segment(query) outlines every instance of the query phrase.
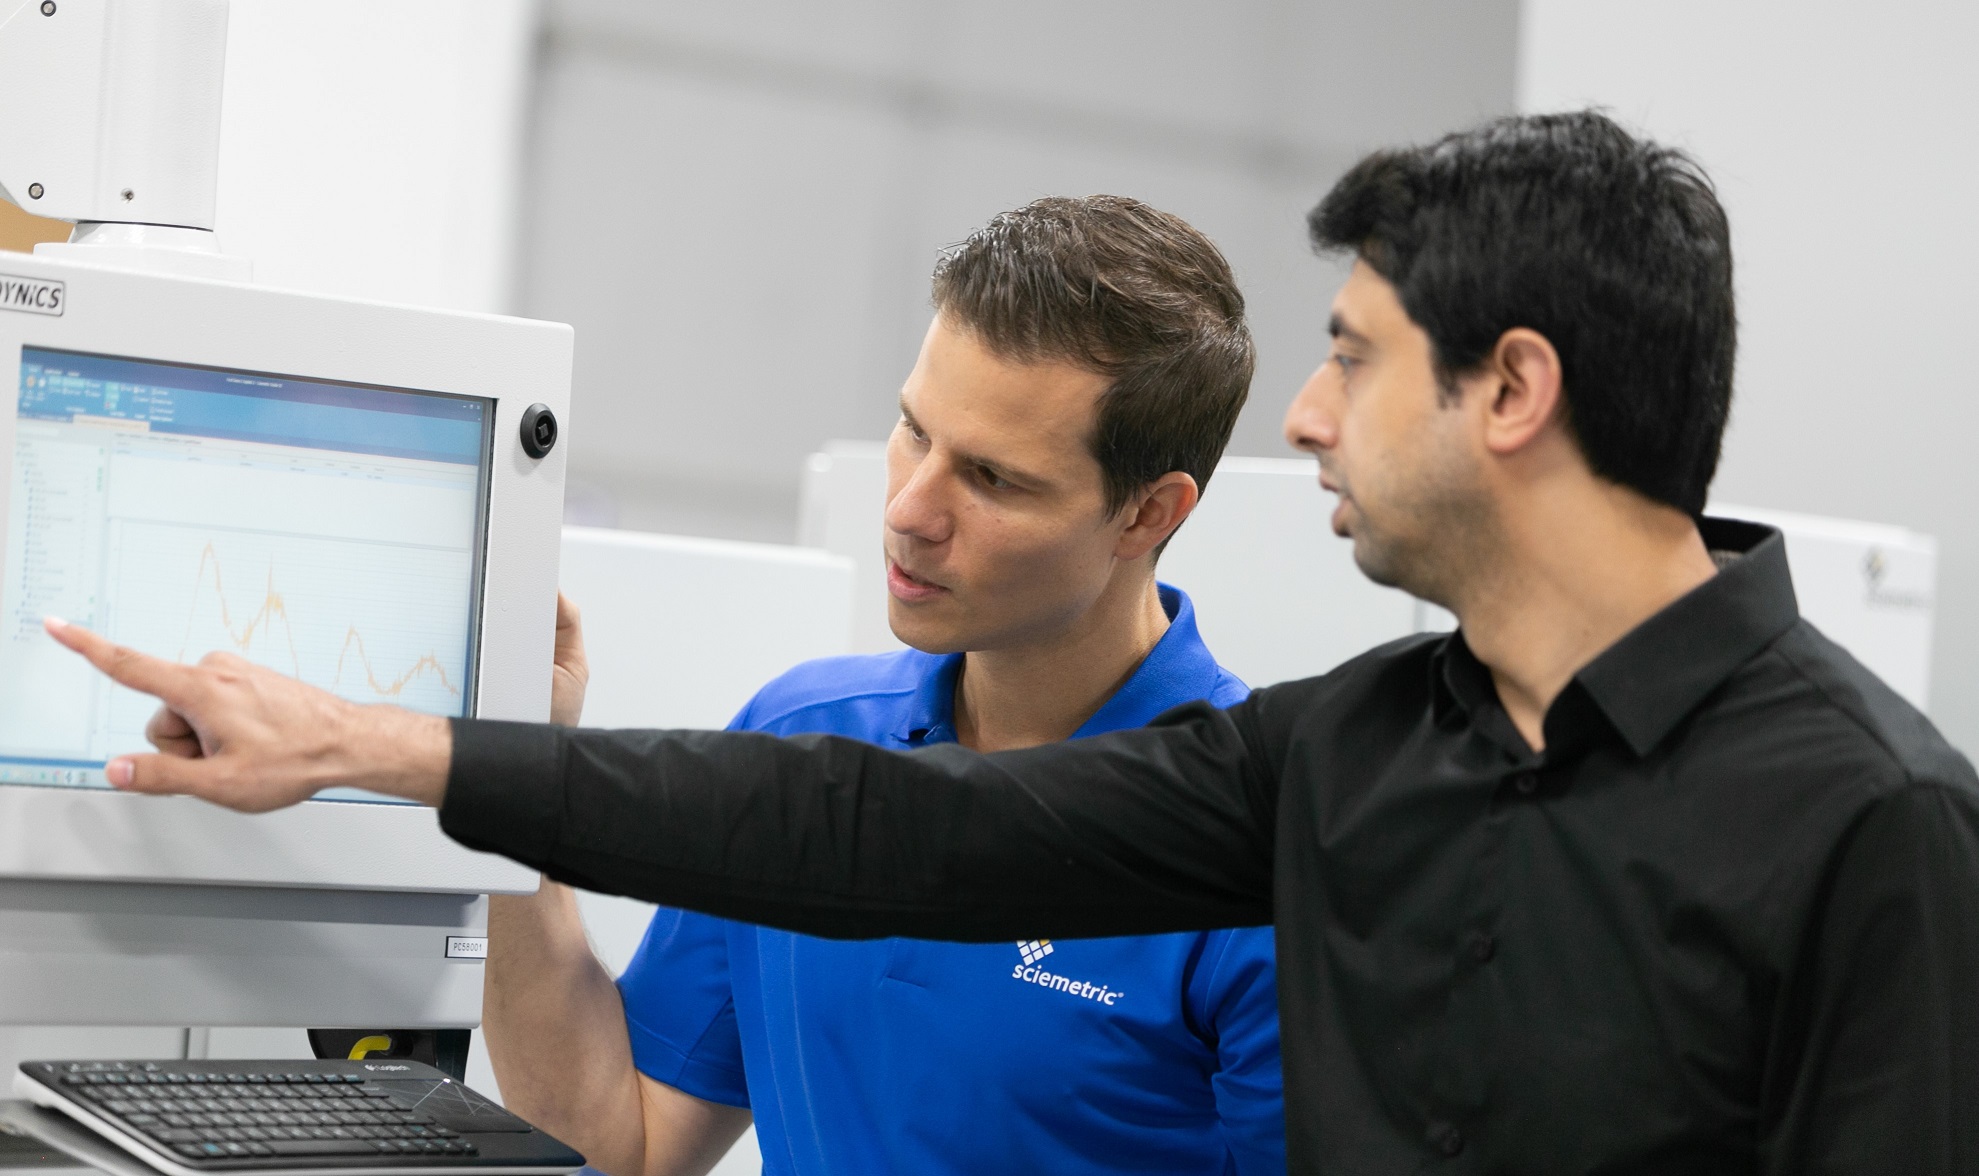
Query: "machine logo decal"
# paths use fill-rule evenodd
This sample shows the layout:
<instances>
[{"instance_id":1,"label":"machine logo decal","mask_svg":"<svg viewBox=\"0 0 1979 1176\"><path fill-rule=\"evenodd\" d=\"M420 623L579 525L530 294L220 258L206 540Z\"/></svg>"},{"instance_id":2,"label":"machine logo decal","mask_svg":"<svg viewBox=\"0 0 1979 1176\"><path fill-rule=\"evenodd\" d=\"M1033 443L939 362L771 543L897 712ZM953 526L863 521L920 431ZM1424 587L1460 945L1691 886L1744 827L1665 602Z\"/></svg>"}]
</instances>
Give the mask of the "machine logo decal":
<instances>
[{"instance_id":1,"label":"machine logo decal","mask_svg":"<svg viewBox=\"0 0 1979 1176\"><path fill-rule=\"evenodd\" d=\"M54 316L63 315L66 296L65 283L46 279L26 278L0 273L0 309Z\"/></svg>"},{"instance_id":2,"label":"machine logo decal","mask_svg":"<svg viewBox=\"0 0 1979 1176\"><path fill-rule=\"evenodd\" d=\"M1892 568L1890 558L1880 548L1871 548L1861 565L1866 588L1865 599L1869 606L1878 608L1919 611L1929 609L1933 602L1931 594L1912 586L1907 588L1889 583Z\"/></svg>"}]
</instances>

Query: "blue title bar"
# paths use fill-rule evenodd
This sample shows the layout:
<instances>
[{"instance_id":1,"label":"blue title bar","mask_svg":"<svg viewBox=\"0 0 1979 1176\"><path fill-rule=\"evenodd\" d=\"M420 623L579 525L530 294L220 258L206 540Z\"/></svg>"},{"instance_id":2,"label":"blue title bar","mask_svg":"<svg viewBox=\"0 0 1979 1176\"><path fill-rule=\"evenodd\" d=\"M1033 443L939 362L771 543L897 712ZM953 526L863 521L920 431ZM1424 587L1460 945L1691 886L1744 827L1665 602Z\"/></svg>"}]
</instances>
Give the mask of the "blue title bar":
<instances>
[{"instance_id":1,"label":"blue title bar","mask_svg":"<svg viewBox=\"0 0 1979 1176\"><path fill-rule=\"evenodd\" d=\"M473 465L481 464L487 400L389 389L23 347L18 415L23 418L70 421L79 416L144 422L149 431Z\"/></svg>"}]
</instances>

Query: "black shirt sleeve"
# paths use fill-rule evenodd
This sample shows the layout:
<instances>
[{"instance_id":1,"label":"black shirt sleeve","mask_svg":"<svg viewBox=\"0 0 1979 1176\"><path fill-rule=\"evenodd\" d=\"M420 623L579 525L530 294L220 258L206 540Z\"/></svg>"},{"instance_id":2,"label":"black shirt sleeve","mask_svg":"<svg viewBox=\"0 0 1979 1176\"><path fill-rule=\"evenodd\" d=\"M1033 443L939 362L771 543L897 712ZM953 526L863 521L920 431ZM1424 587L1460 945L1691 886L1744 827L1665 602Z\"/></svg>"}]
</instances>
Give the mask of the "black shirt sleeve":
<instances>
[{"instance_id":1,"label":"black shirt sleeve","mask_svg":"<svg viewBox=\"0 0 1979 1176\"><path fill-rule=\"evenodd\" d=\"M986 942L1033 937L1133 935L1270 923L1275 782L1244 735L1252 718L1197 703L1168 712L1149 727L1027 750L981 755L953 745L897 753L846 738L689 731L602 731L458 719L442 827L469 847L502 853L573 885L815 935L845 938L900 936Z\"/></svg>"},{"instance_id":2,"label":"black shirt sleeve","mask_svg":"<svg viewBox=\"0 0 1979 1176\"><path fill-rule=\"evenodd\" d=\"M1764 1095L1778 1114L1775 1138L1760 1140L1766 1173L1943 1174L1979 1172L1979 918L1979 810L1969 789L1914 782L1877 801L1861 818L1840 851L1816 925L1805 940L1802 975L1784 986Z\"/></svg>"}]
</instances>

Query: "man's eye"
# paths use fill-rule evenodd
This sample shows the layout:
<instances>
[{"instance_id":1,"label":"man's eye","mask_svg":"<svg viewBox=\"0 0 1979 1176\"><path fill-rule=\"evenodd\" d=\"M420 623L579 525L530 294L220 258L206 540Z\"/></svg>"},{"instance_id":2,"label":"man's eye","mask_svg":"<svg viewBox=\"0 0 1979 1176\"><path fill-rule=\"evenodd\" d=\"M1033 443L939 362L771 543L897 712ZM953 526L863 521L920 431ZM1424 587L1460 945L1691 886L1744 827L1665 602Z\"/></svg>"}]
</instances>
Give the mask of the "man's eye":
<instances>
[{"instance_id":1,"label":"man's eye","mask_svg":"<svg viewBox=\"0 0 1979 1176\"><path fill-rule=\"evenodd\" d=\"M1000 490L1013 488L1014 484L1003 478L994 470L988 467L978 467L978 476L989 489Z\"/></svg>"},{"instance_id":2,"label":"man's eye","mask_svg":"<svg viewBox=\"0 0 1979 1176\"><path fill-rule=\"evenodd\" d=\"M1332 357L1342 372L1343 376L1351 374L1352 370L1361 362L1357 359L1342 353L1335 353Z\"/></svg>"}]
</instances>

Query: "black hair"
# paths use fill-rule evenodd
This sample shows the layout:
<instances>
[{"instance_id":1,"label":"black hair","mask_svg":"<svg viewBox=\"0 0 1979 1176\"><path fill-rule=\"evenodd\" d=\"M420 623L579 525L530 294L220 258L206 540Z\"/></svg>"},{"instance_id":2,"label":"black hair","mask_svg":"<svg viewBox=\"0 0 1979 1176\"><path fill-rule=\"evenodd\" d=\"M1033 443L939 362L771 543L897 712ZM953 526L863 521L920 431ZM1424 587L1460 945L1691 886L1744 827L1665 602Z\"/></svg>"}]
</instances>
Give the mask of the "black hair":
<instances>
[{"instance_id":1,"label":"black hair","mask_svg":"<svg viewBox=\"0 0 1979 1176\"><path fill-rule=\"evenodd\" d=\"M1393 285L1407 314L1428 334L1446 391L1458 375L1476 369L1508 329L1525 326L1547 337L1561 358L1568 425L1594 473L1694 515L1701 512L1718 460L1732 395L1736 326L1728 220L1707 175L1686 153L1635 137L1598 111L1505 118L1416 148L1376 152L1354 166L1308 215L1312 244L1322 251L1351 251Z\"/></svg>"}]
</instances>

